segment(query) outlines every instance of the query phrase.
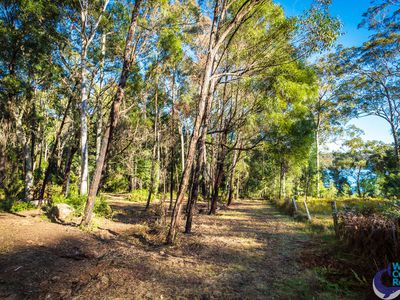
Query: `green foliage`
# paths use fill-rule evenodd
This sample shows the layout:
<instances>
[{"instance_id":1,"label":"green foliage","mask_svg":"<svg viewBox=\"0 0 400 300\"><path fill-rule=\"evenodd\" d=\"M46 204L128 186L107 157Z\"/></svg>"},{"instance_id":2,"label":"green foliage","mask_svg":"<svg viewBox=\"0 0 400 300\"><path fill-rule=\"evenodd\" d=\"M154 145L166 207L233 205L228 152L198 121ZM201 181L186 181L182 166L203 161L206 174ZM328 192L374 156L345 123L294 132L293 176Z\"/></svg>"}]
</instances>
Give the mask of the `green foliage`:
<instances>
[{"instance_id":1,"label":"green foliage","mask_svg":"<svg viewBox=\"0 0 400 300\"><path fill-rule=\"evenodd\" d=\"M88 196L82 196L76 193L72 193L67 197L60 194L56 194L52 196L52 201L50 202L50 206L59 203L64 203L69 205L74 208L76 216L82 216L84 211L85 204ZM104 196L96 197L94 209L95 216L108 217L111 215L112 211ZM49 211L51 208L49 206Z\"/></svg>"},{"instance_id":2,"label":"green foliage","mask_svg":"<svg viewBox=\"0 0 400 300\"><path fill-rule=\"evenodd\" d=\"M2 200L0 203L0 209L5 211L15 213L28 210L36 209L36 206L29 202L19 201L14 201L9 199L7 200Z\"/></svg>"},{"instance_id":3,"label":"green foliage","mask_svg":"<svg viewBox=\"0 0 400 300\"><path fill-rule=\"evenodd\" d=\"M135 202L146 202L148 197L148 190L146 189L136 189L131 192L128 197L128 201Z\"/></svg>"},{"instance_id":4,"label":"green foliage","mask_svg":"<svg viewBox=\"0 0 400 300\"><path fill-rule=\"evenodd\" d=\"M112 175L114 176L109 176L105 182L103 187L104 191L109 192L123 192L127 190L128 184L127 178L123 174L117 173Z\"/></svg>"}]
</instances>

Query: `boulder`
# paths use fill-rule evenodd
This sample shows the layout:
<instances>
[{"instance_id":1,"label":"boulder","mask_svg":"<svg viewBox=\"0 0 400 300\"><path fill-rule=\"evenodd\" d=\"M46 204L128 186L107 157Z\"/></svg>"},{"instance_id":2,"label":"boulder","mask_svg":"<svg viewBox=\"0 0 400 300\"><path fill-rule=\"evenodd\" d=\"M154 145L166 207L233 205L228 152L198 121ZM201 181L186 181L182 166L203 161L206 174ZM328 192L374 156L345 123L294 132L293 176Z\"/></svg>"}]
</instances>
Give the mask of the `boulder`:
<instances>
[{"instance_id":1,"label":"boulder","mask_svg":"<svg viewBox=\"0 0 400 300\"><path fill-rule=\"evenodd\" d=\"M57 220L64 222L71 220L74 214L74 210L70 205L63 203L58 203L53 206L52 212L52 216Z\"/></svg>"},{"instance_id":2,"label":"boulder","mask_svg":"<svg viewBox=\"0 0 400 300\"><path fill-rule=\"evenodd\" d=\"M38 207L39 203L39 200L33 200L29 202L31 203L30 204L33 206Z\"/></svg>"}]
</instances>

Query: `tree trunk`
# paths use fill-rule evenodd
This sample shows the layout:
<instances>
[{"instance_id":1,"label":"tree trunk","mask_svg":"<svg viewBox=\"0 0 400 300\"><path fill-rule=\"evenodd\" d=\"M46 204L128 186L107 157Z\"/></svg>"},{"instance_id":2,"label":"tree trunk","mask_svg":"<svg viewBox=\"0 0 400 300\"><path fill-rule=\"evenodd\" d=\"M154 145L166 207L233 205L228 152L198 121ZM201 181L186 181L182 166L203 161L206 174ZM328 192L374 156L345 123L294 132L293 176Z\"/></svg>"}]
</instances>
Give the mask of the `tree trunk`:
<instances>
[{"instance_id":1,"label":"tree trunk","mask_svg":"<svg viewBox=\"0 0 400 300\"><path fill-rule=\"evenodd\" d=\"M358 169L357 176L357 189L358 195L361 199L362 196L361 189L360 181L361 177L360 179L361 175L361 165Z\"/></svg>"},{"instance_id":2,"label":"tree trunk","mask_svg":"<svg viewBox=\"0 0 400 300\"><path fill-rule=\"evenodd\" d=\"M22 125L22 120L23 114L18 115L17 112L15 116L16 124L16 129L17 137L19 142L22 147L23 152L24 170L24 201L28 201L32 200L33 173L32 166L32 154L28 139Z\"/></svg>"},{"instance_id":3,"label":"tree trunk","mask_svg":"<svg viewBox=\"0 0 400 300\"><path fill-rule=\"evenodd\" d=\"M214 67L218 50L226 40L229 35L231 37L235 34L238 27L252 9L259 1L251 1L247 6L243 5L236 15L233 16L233 20L222 30L220 26L221 19L225 16L227 5L221 5L220 1L216 1L214 5L214 16L212 19L212 24L209 36L208 48L204 71L202 77L196 116L193 128L193 132L189 143L184 170L181 179L177 197L171 219L170 228L167 237L167 243L172 244L175 240L178 226L179 226L184 197L188 187L188 183L192 167L196 152L197 144L200 133L200 128L203 122L203 118L206 111L207 102L210 92L210 88L216 80L213 76L215 72Z\"/></svg>"},{"instance_id":4,"label":"tree trunk","mask_svg":"<svg viewBox=\"0 0 400 300\"><path fill-rule=\"evenodd\" d=\"M208 55L205 72L203 78L202 90L200 94L201 95L200 100L198 104L198 112L196 116L192 137L191 137L184 170L178 191L177 199L173 210L171 220L171 224L167 238L167 243L171 244L175 241L176 235L176 229L179 224L183 201L187 190L190 173L195 155L197 142L199 138L199 134L201 123L202 123L205 111L207 98L209 93L210 83L211 79L212 65L211 55Z\"/></svg>"},{"instance_id":5,"label":"tree trunk","mask_svg":"<svg viewBox=\"0 0 400 300\"><path fill-rule=\"evenodd\" d=\"M154 131L154 143L152 157L152 161L151 172L149 192L147 202L145 209L146 210L149 208L151 200L152 195L154 191L155 185L155 174L156 168L159 168L159 161L160 157L159 148L159 143L158 122L158 79L156 79L155 103L155 110ZM158 181L159 183L159 179L158 177Z\"/></svg>"},{"instance_id":6,"label":"tree trunk","mask_svg":"<svg viewBox=\"0 0 400 300\"><path fill-rule=\"evenodd\" d=\"M185 167L185 142L184 138L183 127L184 127L183 122L182 123L179 127L180 140L181 146L181 158L182 174Z\"/></svg>"},{"instance_id":7,"label":"tree trunk","mask_svg":"<svg viewBox=\"0 0 400 300\"><path fill-rule=\"evenodd\" d=\"M97 20L93 26L89 26L88 17L88 6L89 8L88 0L84 0L80 2L81 8L81 66L80 64L81 70L81 163L80 186L80 194L85 196L88 192L89 179L88 168L88 122L87 117L89 92L88 88L87 67L87 55L88 49L95 36L103 14L107 7L109 0L105 0L103 7ZM88 33L88 28L91 31Z\"/></svg>"},{"instance_id":8,"label":"tree trunk","mask_svg":"<svg viewBox=\"0 0 400 300\"><path fill-rule=\"evenodd\" d=\"M99 89L100 95L98 96L97 103L97 109L96 114L97 112L96 131L96 161L98 157L100 152L101 143L101 139L103 123L103 111L102 113L103 108L102 101L103 101L101 93L102 93L104 78L105 54L106 56L106 35L103 31L101 38L101 51L100 72Z\"/></svg>"},{"instance_id":9,"label":"tree trunk","mask_svg":"<svg viewBox=\"0 0 400 300\"><path fill-rule=\"evenodd\" d=\"M208 198L207 179L207 157L206 152L207 150L205 146L203 149L203 161L204 163L202 171L202 180L201 184L202 188L202 193L203 201L206 201Z\"/></svg>"},{"instance_id":10,"label":"tree trunk","mask_svg":"<svg viewBox=\"0 0 400 300\"><path fill-rule=\"evenodd\" d=\"M240 184L240 177L237 178L236 189L236 195L235 200L236 202L239 198Z\"/></svg>"},{"instance_id":11,"label":"tree trunk","mask_svg":"<svg viewBox=\"0 0 400 300\"><path fill-rule=\"evenodd\" d=\"M237 163L239 160L240 155L240 151L238 150L234 150L234 155L232 163L230 176L229 181L228 201L227 205L230 206L232 203L234 188L233 184L235 171Z\"/></svg>"},{"instance_id":12,"label":"tree trunk","mask_svg":"<svg viewBox=\"0 0 400 300\"><path fill-rule=\"evenodd\" d=\"M45 173L44 177L39 196L39 207L42 204L44 197L46 186L50 178L50 175L55 163L54 161L55 159L56 152L62 131L65 124L69 109L73 100L73 95L71 95L68 100L68 102L64 112L63 118L61 122L60 126L56 134L53 147L49 158L49 162L47 167Z\"/></svg>"},{"instance_id":13,"label":"tree trunk","mask_svg":"<svg viewBox=\"0 0 400 300\"><path fill-rule=\"evenodd\" d=\"M279 185L279 198L280 202L282 200L283 188L284 171L283 168L283 160L281 160L280 170Z\"/></svg>"},{"instance_id":14,"label":"tree trunk","mask_svg":"<svg viewBox=\"0 0 400 300\"><path fill-rule=\"evenodd\" d=\"M319 127L317 127L316 132L316 182L317 180L316 185L317 198L320 198L320 152L319 154L320 150L319 133Z\"/></svg>"},{"instance_id":15,"label":"tree trunk","mask_svg":"<svg viewBox=\"0 0 400 300\"><path fill-rule=\"evenodd\" d=\"M172 210L173 203L173 199L174 181L174 146L172 146L171 151L170 171L170 199L169 210Z\"/></svg>"},{"instance_id":16,"label":"tree trunk","mask_svg":"<svg viewBox=\"0 0 400 300\"><path fill-rule=\"evenodd\" d=\"M81 55L81 161L80 184L80 195L86 195L88 191L88 126L87 113L88 91L88 82L87 77L86 62L87 52L86 45L83 45Z\"/></svg>"},{"instance_id":17,"label":"tree trunk","mask_svg":"<svg viewBox=\"0 0 400 300\"><path fill-rule=\"evenodd\" d=\"M31 148L28 142L26 142L24 146L24 150L25 172L25 177L24 200L27 201L31 201L33 198L32 192L33 182L33 176L32 155Z\"/></svg>"},{"instance_id":18,"label":"tree trunk","mask_svg":"<svg viewBox=\"0 0 400 300\"><path fill-rule=\"evenodd\" d=\"M211 202L211 208L209 212L209 215L217 213L216 212L218 202L220 185L221 185L224 174L224 161L226 154L226 149L222 144L226 141L227 133L228 132L224 132L221 140L221 144L220 149L217 156L216 168L213 191Z\"/></svg>"},{"instance_id":19,"label":"tree trunk","mask_svg":"<svg viewBox=\"0 0 400 300\"><path fill-rule=\"evenodd\" d=\"M396 161L396 167L399 168L400 162L399 145L398 134L396 129L393 123L390 123L391 127L392 135L394 143L394 153Z\"/></svg>"},{"instance_id":20,"label":"tree trunk","mask_svg":"<svg viewBox=\"0 0 400 300\"><path fill-rule=\"evenodd\" d=\"M193 178L191 194L190 201L188 202L187 217L185 229L185 233L190 234L191 232L193 217L194 209L196 205L198 197L199 189L199 179L202 173L205 163L204 158L205 146L205 142L207 134L208 122L208 117L206 116L205 124L203 128L201 137L198 142L198 153L197 162L193 174ZM208 100L209 104L211 101L209 98Z\"/></svg>"},{"instance_id":21,"label":"tree trunk","mask_svg":"<svg viewBox=\"0 0 400 300\"><path fill-rule=\"evenodd\" d=\"M118 122L120 105L124 97L124 92L130 68L132 61L133 41L136 29L138 16L139 16L139 10L142 0L136 0L135 5L132 11L131 21L126 40L123 61L123 66L120 77L117 91L114 97L110 113L109 120L107 127L102 138L102 143L99 157L96 162L96 166L85 207L84 216L82 222L85 225L89 225L91 221L95 201L104 165L106 160L106 156L113 137L113 132Z\"/></svg>"},{"instance_id":22,"label":"tree trunk","mask_svg":"<svg viewBox=\"0 0 400 300\"><path fill-rule=\"evenodd\" d=\"M68 198L69 192L70 180L71 168L73 160L74 155L75 155L79 148L76 144L75 142L74 144L70 146L67 160L65 166L64 174L63 179L62 192L66 198L67 196ZM77 136L75 139L76 143L78 140Z\"/></svg>"}]
</instances>

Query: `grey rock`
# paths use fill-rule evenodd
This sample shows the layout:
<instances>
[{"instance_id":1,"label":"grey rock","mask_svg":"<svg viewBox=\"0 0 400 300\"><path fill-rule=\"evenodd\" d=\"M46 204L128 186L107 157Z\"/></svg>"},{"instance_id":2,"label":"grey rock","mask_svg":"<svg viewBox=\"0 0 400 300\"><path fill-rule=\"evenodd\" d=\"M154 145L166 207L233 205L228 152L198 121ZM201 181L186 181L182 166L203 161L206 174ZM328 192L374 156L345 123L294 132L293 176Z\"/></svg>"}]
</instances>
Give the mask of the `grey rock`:
<instances>
[{"instance_id":1,"label":"grey rock","mask_svg":"<svg viewBox=\"0 0 400 300\"><path fill-rule=\"evenodd\" d=\"M70 206L67 204L64 203L55 204L52 210L52 216L58 220L62 222L65 222L71 220L74 214L74 209Z\"/></svg>"}]
</instances>

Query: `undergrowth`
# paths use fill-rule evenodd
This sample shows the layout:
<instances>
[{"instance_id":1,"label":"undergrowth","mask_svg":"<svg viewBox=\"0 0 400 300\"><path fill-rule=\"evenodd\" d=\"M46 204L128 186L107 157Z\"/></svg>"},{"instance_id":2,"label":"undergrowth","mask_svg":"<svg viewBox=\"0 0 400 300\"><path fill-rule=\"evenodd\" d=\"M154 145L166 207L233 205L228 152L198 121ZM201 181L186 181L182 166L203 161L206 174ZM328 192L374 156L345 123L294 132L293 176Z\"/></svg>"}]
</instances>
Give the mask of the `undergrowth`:
<instances>
[{"instance_id":1,"label":"undergrowth","mask_svg":"<svg viewBox=\"0 0 400 300\"><path fill-rule=\"evenodd\" d=\"M83 215L85 204L86 204L87 196L82 196L76 193L72 193L67 197L61 194L53 195L48 207L49 211L55 204L64 203L69 205L75 209L75 215L79 217ZM112 212L111 208L107 202L104 196L98 196L95 201L94 212L96 216L105 217L110 217Z\"/></svg>"},{"instance_id":2,"label":"undergrowth","mask_svg":"<svg viewBox=\"0 0 400 300\"><path fill-rule=\"evenodd\" d=\"M12 200L2 200L0 206L0 210L2 210L8 212L15 213L23 211L36 209L36 206L34 205L30 202L26 202L17 200L18 201Z\"/></svg>"}]
</instances>

